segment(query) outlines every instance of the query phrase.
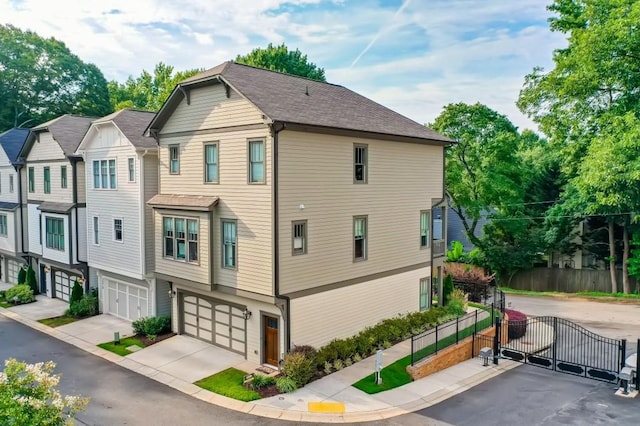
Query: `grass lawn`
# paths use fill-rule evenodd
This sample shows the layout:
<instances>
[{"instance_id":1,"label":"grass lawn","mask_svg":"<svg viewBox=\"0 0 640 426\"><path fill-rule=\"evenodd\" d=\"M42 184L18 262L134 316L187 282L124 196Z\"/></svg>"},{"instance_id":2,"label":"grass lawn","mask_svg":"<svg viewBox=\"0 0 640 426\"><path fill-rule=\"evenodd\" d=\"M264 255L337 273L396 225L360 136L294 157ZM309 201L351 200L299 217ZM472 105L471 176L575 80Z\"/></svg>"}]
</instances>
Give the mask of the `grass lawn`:
<instances>
[{"instance_id":1,"label":"grass lawn","mask_svg":"<svg viewBox=\"0 0 640 426\"><path fill-rule=\"evenodd\" d=\"M7 302L3 299L0 299L0 306L4 308L10 308L10 307L14 305L12 305Z\"/></svg>"},{"instance_id":2,"label":"grass lawn","mask_svg":"<svg viewBox=\"0 0 640 426\"><path fill-rule=\"evenodd\" d=\"M406 367L411 364L411 354L394 362L381 370L382 382L381 386L375 383L375 373L364 378L353 384L352 386L369 394L374 394L402 386L411 382L413 378L406 372ZM436 348L435 343L416 352L416 359L422 359L434 353ZM438 349L441 350L456 343L456 336L454 334L438 341ZM464 329L459 332L459 341L473 334L474 326L471 326ZM478 330L482 330L491 326L491 317L478 321Z\"/></svg>"},{"instance_id":3,"label":"grass lawn","mask_svg":"<svg viewBox=\"0 0 640 426\"><path fill-rule=\"evenodd\" d=\"M143 342L136 338L132 337L128 337L120 339L120 344L116 344L112 342L103 343L98 345L99 347L117 354L123 356L131 354L132 352L126 349L128 347L132 345L136 345L144 348L145 346Z\"/></svg>"},{"instance_id":4,"label":"grass lawn","mask_svg":"<svg viewBox=\"0 0 640 426\"><path fill-rule=\"evenodd\" d=\"M71 323L80 319L75 317L62 315L60 316L38 320L38 322L51 327L56 327Z\"/></svg>"},{"instance_id":5,"label":"grass lawn","mask_svg":"<svg viewBox=\"0 0 640 426\"><path fill-rule=\"evenodd\" d=\"M245 402L256 400L261 398L260 394L243 386L243 378L247 373L234 368L230 368L213 375L195 382L195 385L215 393Z\"/></svg>"}]
</instances>

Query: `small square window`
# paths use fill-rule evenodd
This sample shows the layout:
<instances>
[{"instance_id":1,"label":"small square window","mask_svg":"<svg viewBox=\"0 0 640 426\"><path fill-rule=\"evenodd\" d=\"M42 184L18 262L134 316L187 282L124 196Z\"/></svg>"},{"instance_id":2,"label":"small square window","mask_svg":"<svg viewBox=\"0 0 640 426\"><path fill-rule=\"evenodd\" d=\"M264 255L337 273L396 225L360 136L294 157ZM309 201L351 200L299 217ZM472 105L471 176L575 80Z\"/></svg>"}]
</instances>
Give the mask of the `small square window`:
<instances>
[{"instance_id":1,"label":"small square window","mask_svg":"<svg viewBox=\"0 0 640 426\"><path fill-rule=\"evenodd\" d=\"M307 253L307 221L293 221L292 224L292 255L301 255Z\"/></svg>"}]
</instances>

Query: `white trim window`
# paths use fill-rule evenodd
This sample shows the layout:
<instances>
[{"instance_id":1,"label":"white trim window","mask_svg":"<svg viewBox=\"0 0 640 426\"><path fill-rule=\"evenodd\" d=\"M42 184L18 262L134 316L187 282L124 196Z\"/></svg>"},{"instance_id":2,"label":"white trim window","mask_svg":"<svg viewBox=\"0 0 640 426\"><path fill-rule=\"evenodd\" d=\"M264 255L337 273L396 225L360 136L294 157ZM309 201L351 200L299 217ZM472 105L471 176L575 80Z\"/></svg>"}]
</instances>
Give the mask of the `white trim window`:
<instances>
[{"instance_id":1,"label":"white trim window","mask_svg":"<svg viewBox=\"0 0 640 426\"><path fill-rule=\"evenodd\" d=\"M354 261L361 261L367 259L367 216L357 216L353 218L354 234Z\"/></svg>"},{"instance_id":2,"label":"white trim window","mask_svg":"<svg viewBox=\"0 0 640 426\"><path fill-rule=\"evenodd\" d=\"M97 189L117 189L116 172L116 159L111 159L107 160L93 160L93 166L94 188Z\"/></svg>"},{"instance_id":3,"label":"white trim window","mask_svg":"<svg viewBox=\"0 0 640 426\"><path fill-rule=\"evenodd\" d=\"M430 300L429 296L430 290L430 278L422 278L419 282L419 310L422 311L428 310L431 307L429 306Z\"/></svg>"},{"instance_id":4,"label":"white trim window","mask_svg":"<svg viewBox=\"0 0 640 426\"><path fill-rule=\"evenodd\" d=\"M114 234L113 232L114 241L119 242L123 242L123 219L121 218L114 218L113 223L113 228Z\"/></svg>"},{"instance_id":5,"label":"white trim window","mask_svg":"<svg viewBox=\"0 0 640 426\"><path fill-rule=\"evenodd\" d=\"M128 166L128 182L135 182L135 159L136 158L130 157L127 162Z\"/></svg>"},{"instance_id":6,"label":"white trim window","mask_svg":"<svg viewBox=\"0 0 640 426\"><path fill-rule=\"evenodd\" d=\"M428 248L430 245L430 240L429 236L430 232L430 211L420 211L420 248Z\"/></svg>"},{"instance_id":7,"label":"white trim window","mask_svg":"<svg viewBox=\"0 0 640 426\"><path fill-rule=\"evenodd\" d=\"M8 235L7 215L5 214L0 214L0 236L7 237Z\"/></svg>"},{"instance_id":8,"label":"white trim window","mask_svg":"<svg viewBox=\"0 0 640 426\"><path fill-rule=\"evenodd\" d=\"M367 183L368 179L368 146L360 144L354 144L354 183Z\"/></svg>"},{"instance_id":9,"label":"white trim window","mask_svg":"<svg viewBox=\"0 0 640 426\"><path fill-rule=\"evenodd\" d=\"M64 223L64 219L60 218L50 217L45 217L46 227L45 226L46 240L46 247L52 249L61 251L65 251L65 246Z\"/></svg>"},{"instance_id":10,"label":"white trim window","mask_svg":"<svg viewBox=\"0 0 640 426\"><path fill-rule=\"evenodd\" d=\"M307 253L307 220L302 220L298 221L292 221L292 255L301 255Z\"/></svg>"},{"instance_id":11,"label":"white trim window","mask_svg":"<svg viewBox=\"0 0 640 426\"><path fill-rule=\"evenodd\" d=\"M93 244L95 245L99 245L99 217L97 216L93 216Z\"/></svg>"},{"instance_id":12,"label":"white trim window","mask_svg":"<svg viewBox=\"0 0 640 426\"><path fill-rule=\"evenodd\" d=\"M64 165L60 167L61 179L61 188L67 188L67 167L68 166Z\"/></svg>"},{"instance_id":13,"label":"white trim window","mask_svg":"<svg viewBox=\"0 0 640 426\"><path fill-rule=\"evenodd\" d=\"M236 269L237 267L237 222L233 220L222 220L222 264L223 268Z\"/></svg>"},{"instance_id":14,"label":"white trim window","mask_svg":"<svg viewBox=\"0 0 640 426\"><path fill-rule=\"evenodd\" d=\"M208 143L204 145L204 151L205 183L217 183L219 178L218 177L218 143Z\"/></svg>"},{"instance_id":15,"label":"white trim window","mask_svg":"<svg viewBox=\"0 0 640 426\"><path fill-rule=\"evenodd\" d=\"M13 193L14 191L14 176L15 175L11 174L9 176L9 189L10 193Z\"/></svg>"},{"instance_id":16,"label":"white trim window","mask_svg":"<svg viewBox=\"0 0 640 426\"><path fill-rule=\"evenodd\" d=\"M163 216L163 237L164 241L163 256L167 258L190 263L198 263L199 255L199 249L198 245L199 237L199 223L197 219L192 219L180 217Z\"/></svg>"},{"instance_id":17,"label":"white trim window","mask_svg":"<svg viewBox=\"0 0 640 426\"><path fill-rule=\"evenodd\" d=\"M249 149L249 183L265 183L265 149L263 140L255 140L253 141L249 141L248 145Z\"/></svg>"},{"instance_id":18,"label":"white trim window","mask_svg":"<svg viewBox=\"0 0 640 426\"><path fill-rule=\"evenodd\" d=\"M180 174L180 156L179 145L169 145L169 170L170 174Z\"/></svg>"}]
</instances>

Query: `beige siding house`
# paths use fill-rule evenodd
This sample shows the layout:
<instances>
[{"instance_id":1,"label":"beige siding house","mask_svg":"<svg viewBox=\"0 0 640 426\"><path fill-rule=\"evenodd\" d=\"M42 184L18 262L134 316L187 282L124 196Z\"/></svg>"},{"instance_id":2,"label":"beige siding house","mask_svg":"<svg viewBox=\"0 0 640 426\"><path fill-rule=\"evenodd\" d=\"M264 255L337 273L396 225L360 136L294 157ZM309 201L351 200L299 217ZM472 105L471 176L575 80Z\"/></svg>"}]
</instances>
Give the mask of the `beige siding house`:
<instances>
[{"instance_id":1,"label":"beige siding house","mask_svg":"<svg viewBox=\"0 0 640 426\"><path fill-rule=\"evenodd\" d=\"M159 193L148 202L155 212L155 265L157 282L166 282L171 289L174 331L187 334L242 354L251 361L276 366L292 345L322 346L334 338L348 336L387 317L428 308L431 295L432 263L431 208L443 198L444 147L452 141L344 87L228 62L180 83L146 131L159 142Z\"/></svg>"},{"instance_id":2,"label":"beige siding house","mask_svg":"<svg viewBox=\"0 0 640 426\"><path fill-rule=\"evenodd\" d=\"M19 157L25 164L27 178L27 208L29 255L39 281L40 290L48 296L68 301L74 281L84 283L85 290L89 290L89 279L86 249L86 207L84 165L81 158L74 153L94 118L70 115L65 115L30 129L34 135L24 146Z\"/></svg>"}]
</instances>

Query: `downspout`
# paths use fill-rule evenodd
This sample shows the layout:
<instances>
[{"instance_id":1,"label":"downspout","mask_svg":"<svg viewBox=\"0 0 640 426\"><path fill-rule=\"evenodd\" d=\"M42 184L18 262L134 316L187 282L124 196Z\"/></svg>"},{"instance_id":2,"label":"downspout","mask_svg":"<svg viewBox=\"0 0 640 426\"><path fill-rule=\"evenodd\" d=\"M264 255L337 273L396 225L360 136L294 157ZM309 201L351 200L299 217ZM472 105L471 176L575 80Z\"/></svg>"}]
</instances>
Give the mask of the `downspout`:
<instances>
[{"instance_id":1,"label":"downspout","mask_svg":"<svg viewBox=\"0 0 640 426\"><path fill-rule=\"evenodd\" d=\"M77 166L78 158L69 157L72 169L72 177L73 181L72 186L72 201L76 212L74 224L75 231L76 253L79 268L82 272L85 280L84 287L85 294L87 294L90 287L88 266L86 262L80 261L79 256L79 209L77 205L78 201ZM73 245L70 243L70 263L73 264Z\"/></svg>"},{"instance_id":2,"label":"downspout","mask_svg":"<svg viewBox=\"0 0 640 426\"><path fill-rule=\"evenodd\" d=\"M286 123L280 123L281 127L277 129L275 123L272 127L273 131L273 176L272 180L273 188L273 226L274 270L273 274L274 280L274 288L275 298L283 300L285 304L283 311L283 316L285 319L285 352L289 352L291 344L291 317L290 300L289 296L280 294L279 279L279 235L278 180L278 138L279 132L286 129Z\"/></svg>"}]
</instances>

